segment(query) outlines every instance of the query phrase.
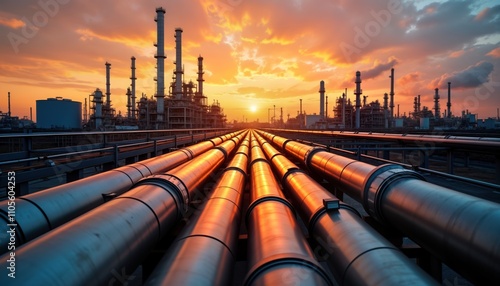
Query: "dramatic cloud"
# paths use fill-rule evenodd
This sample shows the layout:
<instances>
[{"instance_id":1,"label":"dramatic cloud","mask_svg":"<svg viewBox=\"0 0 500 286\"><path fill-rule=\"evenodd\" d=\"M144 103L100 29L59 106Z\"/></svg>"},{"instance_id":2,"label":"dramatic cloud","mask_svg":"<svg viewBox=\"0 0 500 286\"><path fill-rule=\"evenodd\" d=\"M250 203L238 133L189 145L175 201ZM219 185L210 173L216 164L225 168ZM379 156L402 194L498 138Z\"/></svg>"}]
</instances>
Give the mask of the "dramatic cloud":
<instances>
[{"instance_id":1,"label":"dramatic cloud","mask_svg":"<svg viewBox=\"0 0 500 286\"><path fill-rule=\"evenodd\" d=\"M491 1L440 0L422 1L323 0L307 1L267 0L147 1L24 0L3 2L0 8L0 83L0 96L10 92L17 95L12 102L13 113L20 116L29 114L29 106L34 107L36 99L58 96L83 101L96 88L105 88L105 61L112 62L111 87L113 106L118 110L126 111L124 90L130 85L130 56L136 56L137 96L144 92L149 98L155 91L156 62L154 58L156 37L155 8L165 7L165 80L171 81L175 58L174 28L182 27L184 77L186 81L197 79L197 56L204 56L205 90L209 103L218 100L230 119L239 119L249 104L256 104L262 110L248 115L248 120L267 120L267 109L275 105L283 108L285 114L295 115L299 107L299 100L303 98L303 109L310 113L319 112L318 92L319 82L324 79L328 95L336 99L347 87L350 98L354 87L353 76L357 70L362 71L363 93L373 100L383 101L383 94L389 90L389 69L396 68L396 98L402 110L412 110L411 102L405 99L422 93L422 100L431 100L433 88L449 81L457 88L453 95L457 100L468 96L466 88L500 78L500 5ZM499 97L491 97L490 103L481 105L481 114L496 113L491 107L500 105ZM48 7L47 3L66 3ZM4 103L0 100L0 110L5 110Z\"/></svg>"},{"instance_id":2,"label":"dramatic cloud","mask_svg":"<svg viewBox=\"0 0 500 286\"><path fill-rule=\"evenodd\" d=\"M494 67L492 63L486 62L481 62L475 65L470 66L463 70L449 74L445 74L438 78L432 81L430 86L434 86L440 88L445 88L450 81L455 88L474 88L479 86L489 81L489 77Z\"/></svg>"}]
</instances>

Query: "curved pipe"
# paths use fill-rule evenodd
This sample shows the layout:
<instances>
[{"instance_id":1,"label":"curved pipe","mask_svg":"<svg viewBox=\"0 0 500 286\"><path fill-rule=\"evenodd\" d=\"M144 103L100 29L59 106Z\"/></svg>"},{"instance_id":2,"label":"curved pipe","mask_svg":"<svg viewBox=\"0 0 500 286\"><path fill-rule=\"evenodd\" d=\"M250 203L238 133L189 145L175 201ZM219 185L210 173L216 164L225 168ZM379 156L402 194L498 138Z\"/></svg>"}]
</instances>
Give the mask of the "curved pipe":
<instances>
[{"instance_id":1,"label":"curved pipe","mask_svg":"<svg viewBox=\"0 0 500 286\"><path fill-rule=\"evenodd\" d=\"M79 180L31 194L16 198L16 246L21 245L104 203L103 193L105 192L114 196L120 195L129 189L142 178L155 174L164 172L188 161L224 141L223 137L217 137L167 154L124 166ZM2 201L0 205L0 229L1 233L6 233L8 221L8 201ZM0 236L0 254L8 251L9 238ZM234 137L236 133L230 133L228 137Z\"/></svg>"},{"instance_id":2,"label":"curved pipe","mask_svg":"<svg viewBox=\"0 0 500 286\"><path fill-rule=\"evenodd\" d=\"M161 175L154 175L141 180L133 189L111 201L88 212L77 218L18 248L15 253L16 261L23 261L16 265L16 284L23 285L75 285L108 284L113 282L113 273L132 273L151 247L186 213L187 205L201 181L185 177L186 173L170 173ZM212 172L224 162L225 156L234 150L234 141L228 144L222 144L197 157L184 167L203 173ZM6 270L9 265L10 252L0 256L0 268ZM212 153L220 153L219 159L211 161L216 165L199 164L207 158L217 158ZM5 274L0 277L0 285L8 285L9 277Z\"/></svg>"},{"instance_id":3,"label":"curved pipe","mask_svg":"<svg viewBox=\"0 0 500 286\"><path fill-rule=\"evenodd\" d=\"M248 136L243 141L234 157L227 167L216 185L201 214L193 220L182 232L171 246L148 279L146 285L228 285L231 270L236 260L235 256L241 212L241 204L247 171L249 148Z\"/></svg>"},{"instance_id":4,"label":"curved pipe","mask_svg":"<svg viewBox=\"0 0 500 286\"><path fill-rule=\"evenodd\" d=\"M342 285L438 285L435 281L376 231L363 221L356 210L349 206L339 202L339 200L301 170L273 147L260 136L259 140L278 177L286 188L303 221L309 229L309 233L326 252L325 256L338 283ZM325 208L325 201L339 205L330 209Z\"/></svg>"},{"instance_id":5,"label":"curved pipe","mask_svg":"<svg viewBox=\"0 0 500 286\"><path fill-rule=\"evenodd\" d=\"M337 184L339 188L363 204L367 212L380 222L391 225L406 234L412 239L468 279L479 284L485 284L489 281L500 281L500 205L429 183L424 181L419 174L396 165L384 165L377 167L309 147L310 151L303 159L311 170L321 174ZM288 141L283 146L287 153L295 149L306 148L304 144ZM263 136L276 142L284 142L284 140L263 131Z\"/></svg>"},{"instance_id":6,"label":"curved pipe","mask_svg":"<svg viewBox=\"0 0 500 286\"><path fill-rule=\"evenodd\" d=\"M274 177L271 169L257 141L253 138L251 142L251 161L250 165L251 181L251 202L246 214L248 233L248 263L250 269L245 279L245 285L282 285L288 283L292 283L304 285L333 285L323 269L315 259L294 216L293 207L284 197Z\"/></svg>"}]
</instances>

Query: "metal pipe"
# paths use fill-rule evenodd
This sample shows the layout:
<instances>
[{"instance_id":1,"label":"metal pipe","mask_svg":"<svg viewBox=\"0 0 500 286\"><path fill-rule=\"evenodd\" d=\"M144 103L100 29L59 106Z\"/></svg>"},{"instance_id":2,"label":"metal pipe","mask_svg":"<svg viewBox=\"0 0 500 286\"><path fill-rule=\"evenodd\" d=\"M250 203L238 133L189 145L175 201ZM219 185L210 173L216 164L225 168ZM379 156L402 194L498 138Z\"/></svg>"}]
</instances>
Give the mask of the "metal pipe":
<instances>
[{"instance_id":1,"label":"metal pipe","mask_svg":"<svg viewBox=\"0 0 500 286\"><path fill-rule=\"evenodd\" d=\"M465 277L476 283L485 284L489 281L500 281L500 230L500 205L426 182L419 174L396 165L388 164L377 167L330 153L323 150L274 136L268 133L261 134L274 142L283 142L281 148L299 158L307 147L309 151L301 158L312 171L321 174L337 184L339 188L358 201L363 203L365 210L378 221L392 226L406 234L412 239Z\"/></svg>"},{"instance_id":2,"label":"metal pipe","mask_svg":"<svg viewBox=\"0 0 500 286\"><path fill-rule=\"evenodd\" d=\"M139 181L132 190L46 234L16 249L15 258L23 262L16 265L16 282L20 285L71 285L110 284L114 280L113 271L121 273L131 273L145 257L149 249L179 220L186 214L190 202L202 180L192 177L193 172L205 177L219 167L233 150L235 145L242 138L241 134L236 137L235 141L229 140L193 159L191 164L185 164L182 170L178 168L162 175L153 175ZM0 256L0 268L7 269L10 252ZM0 278L0 285L8 285L8 276L3 274ZM204 164L207 159L212 164ZM182 171L189 168L190 172Z\"/></svg>"},{"instance_id":3,"label":"metal pipe","mask_svg":"<svg viewBox=\"0 0 500 286\"><path fill-rule=\"evenodd\" d=\"M66 184L16 198L16 246L23 244L43 234L100 205L105 202L104 193L116 196L121 194L128 190L141 179L150 175L165 172L195 157L221 143L225 139L217 137L206 141L163 155L101 173ZM0 228L3 234L8 223L8 201L1 201L0 206L0 221L2 221ZM9 239L8 237L0 237L0 253L6 252ZM228 137L233 137L237 133L231 133Z\"/></svg>"},{"instance_id":4,"label":"metal pipe","mask_svg":"<svg viewBox=\"0 0 500 286\"><path fill-rule=\"evenodd\" d=\"M196 284L211 285L228 285L231 277L231 270L236 260L236 244L238 237L239 224L241 215L242 201L246 178L249 153L249 136L245 137L234 157L228 165L214 189L201 214L194 219L190 223L176 239L148 279L146 285L192 285ZM190 255L185 255L187 250Z\"/></svg>"},{"instance_id":5,"label":"metal pipe","mask_svg":"<svg viewBox=\"0 0 500 286\"><path fill-rule=\"evenodd\" d=\"M363 221L358 212L350 206L342 203L334 196L269 144L261 137L260 142L278 177L287 190L302 219L306 224L310 234L327 253L326 258L338 283L342 285L437 285L437 283L393 245ZM325 207L325 202L335 205L330 208Z\"/></svg>"},{"instance_id":6,"label":"metal pipe","mask_svg":"<svg viewBox=\"0 0 500 286\"><path fill-rule=\"evenodd\" d=\"M253 137L251 143L251 158L250 169L251 179L250 204L246 213L246 219L248 231L248 264L250 269L245 279L244 285L281 285L289 283L308 285L333 285L327 275L316 260L295 219L292 205L285 199L259 144Z\"/></svg>"}]
</instances>

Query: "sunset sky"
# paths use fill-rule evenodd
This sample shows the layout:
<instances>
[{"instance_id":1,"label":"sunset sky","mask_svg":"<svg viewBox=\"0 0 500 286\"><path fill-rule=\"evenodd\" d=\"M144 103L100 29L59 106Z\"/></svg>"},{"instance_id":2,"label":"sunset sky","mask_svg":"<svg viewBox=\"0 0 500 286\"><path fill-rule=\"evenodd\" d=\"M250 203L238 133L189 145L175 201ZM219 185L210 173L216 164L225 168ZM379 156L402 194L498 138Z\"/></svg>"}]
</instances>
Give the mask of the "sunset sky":
<instances>
[{"instance_id":1,"label":"sunset sky","mask_svg":"<svg viewBox=\"0 0 500 286\"><path fill-rule=\"evenodd\" d=\"M324 79L329 100L328 112L331 117L335 100L347 87L349 98L353 99L355 71L361 71L363 95L368 95L368 101L383 100L383 94L390 89L390 68L395 67L395 102L400 105L400 113L413 111L413 98L421 93L422 106L433 107L434 88L440 88L442 113L446 109L447 81L452 82L452 112L456 115L466 109L482 118L496 116L500 101L500 5L495 1L293 0L219 0L205 1L193 0L147 1L21 0L1 2L0 11L0 110L7 113L7 91L12 93L12 114L18 116L29 116L29 108L33 107L33 119L36 119L35 100L59 96L82 102L97 88L105 90L105 61L111 62L111 98L113 107L126 114L126 90L130 83L130 57L136 56L138 98L143 92L152 97L154 92L156 24L154 20L156 7L165 7L166 82L171 80L175 57L174 28L183 27L183 60L186 80L196 80L197 58L200 54L204 57L205 77L205 93L210 103L218 99L229 120L268 121L268 108L283 108L284 117L298 115L299 99L303 99L303 108L308 114L319 113L319 82Z\"/></svg>"}]
</instances>

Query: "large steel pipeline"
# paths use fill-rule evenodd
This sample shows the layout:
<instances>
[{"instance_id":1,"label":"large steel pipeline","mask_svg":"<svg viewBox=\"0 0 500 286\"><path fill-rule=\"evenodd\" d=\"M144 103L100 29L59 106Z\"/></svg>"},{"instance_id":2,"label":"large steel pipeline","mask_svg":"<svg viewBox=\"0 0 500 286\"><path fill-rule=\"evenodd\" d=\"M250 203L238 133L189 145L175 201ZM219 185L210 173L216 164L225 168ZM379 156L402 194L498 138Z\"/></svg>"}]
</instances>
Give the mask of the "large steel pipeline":
<instances>
[{"instance_id":1,"label":"large steel pipeline","mask_svg":"<svg viewBox=\"0 0 500 286\"><path fill-rule=\"evenodd\" d=\"M309 169L324 176L337 184L339 188L355 199L362 203L366 211L377 220L398 229L468 279L476 283L485 284L495 281L500 281L500 205L426 182L419 174L396 165L387 164L378 167L330 153L323 149L315 148L264 132L260 133L297 159L303 160Z\"/></svg>"},{"instance_id":2,"label":"large steel pipeline","mask_svg":"<svg viewBox=\"0 0 500 286\"><path fill-rule=\"evenodd\" d=\"M414 263L407 258L402 252L366 223L362 219L356 210L340 201L268 143L263 137L257 136L258 140L283 186L287 189L291 199L309 230L309 234L327 253L325 257L335 278L340 285L439 285Z\"/></svg>"},{"instance_id":3,"label":"large steel pipeline","mask_svg":"<svg viewBox=\"0 0 500 286\"><path fill-rule=\"evenodd\" d=\"M16 197L15 204L16 215L14 224L17 224L15 228L15 246L21 245L104 203L103 193L111 194L117 196L128 190L141 179L150 175L165 172L193 158L228 139L234 137L238 133L230 133L156 157L114 169L72 182L20 197ZM0 202L0 233L5 234L9 229L6 224L13 224L8 219L9 204L8 200ZM11 236L0 236L0 254L8 251Z\"/></svg>"},{"instance_id":4,"label":"large steel pipeline","mask_svg":"<svg viewBox=\"0 0 500 286\"><path fill-rule=\"evenodd\" d=\"M15 285L101 285L116 282L116 275L131 274L161 237L188 212L189 202L203 181L191 175L193 173L199 174L199 178L205 178L220 166L242 138L243 133L226 141L193 159L181 169L177 168L163 175L153 175L141 180L128 192L21 246L15 251ZM0 257L0 285L7 285L12 280L5 271L9 271L11 253L6 253Z\"/></svg>"},{"instance_id":5,"label":"large steel pipeline","mask_svg":"<svg viewBox=\"0 0 500 286\"><path fill-rule=\"evenodd\" d=\"M333 285L327 274L316 260L294 216L294 211L291 203L286 200L273 174L270 166L258 142L252 137L251 146L251 161L250 165L251 181L250 204L247 210L246 217L248 232L248 260L249 270L244 283L246 285L282 285L286 284L305 285Z\"/></svg>"},{"instance_id":6,"label":"large steel pipeline","mask_svg":"<svg viewBox=\"0 0 500 286\"><path fill-rule=\"evenodd\" d=\"M236 249L241 211L242 198L246 180L250 140L248 135L241 143L236 153L214 188L213 192L203 209L201 214L195 218L183 229L148 279L146 285L229 285L231 276L231 271L236 260Z\"/></svg>"}]
</instances>

